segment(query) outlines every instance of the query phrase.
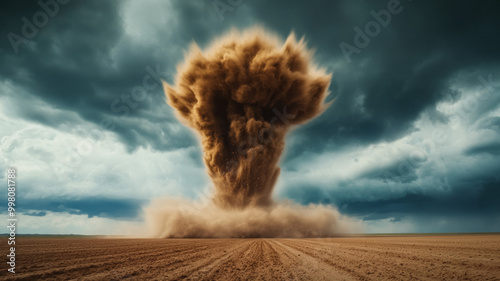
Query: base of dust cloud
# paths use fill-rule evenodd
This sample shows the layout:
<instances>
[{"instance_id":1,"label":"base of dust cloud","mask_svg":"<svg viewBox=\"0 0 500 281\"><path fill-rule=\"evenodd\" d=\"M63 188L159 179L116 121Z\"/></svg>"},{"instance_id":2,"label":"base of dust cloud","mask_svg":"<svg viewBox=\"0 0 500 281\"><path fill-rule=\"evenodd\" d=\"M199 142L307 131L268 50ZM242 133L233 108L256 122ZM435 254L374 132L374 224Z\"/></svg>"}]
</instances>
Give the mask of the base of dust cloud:
<instances>
[{"instance_id":1,"label":"base of dust cloud","mask_svg":"<svg viewBox=\"0 0 500 281\"><path fill-rule=\"evenodd\" d=\"M335 209L329 206L319 205L312 205L304 206L289 202L276 203L268 207L253 207L232 210L221 208L212 203L204 204L187 200L162 198L154 200L145 210L146 220L149 237L162 238L312 238L341 236L361 232L362 228L359 222L341 214Z\"/></svg>"}]
</instances>

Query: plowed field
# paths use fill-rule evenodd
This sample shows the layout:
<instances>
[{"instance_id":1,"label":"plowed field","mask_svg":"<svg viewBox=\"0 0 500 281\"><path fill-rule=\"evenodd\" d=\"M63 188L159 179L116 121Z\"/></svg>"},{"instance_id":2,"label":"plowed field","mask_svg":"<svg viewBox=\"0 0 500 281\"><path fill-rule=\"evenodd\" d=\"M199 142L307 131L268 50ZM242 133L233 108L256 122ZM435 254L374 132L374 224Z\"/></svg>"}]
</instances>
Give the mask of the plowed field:
<instances>
[{"instance_id":1,"label":"plowed field","mask_svg":"<svg viewBox=\"0 0 500 281\"><path fill-rule=\"evenodd\" d=\"M18 237L16 245L16 274L7 272L7 242L5 238L0 240L4 260L0 276L1 280L174 280L182 279L189 280L411 280L500 280L500 235L453 235L417 236L386 236L315 239L124 239L80 238L36 238Z\"/></svg>"}]
</instances>

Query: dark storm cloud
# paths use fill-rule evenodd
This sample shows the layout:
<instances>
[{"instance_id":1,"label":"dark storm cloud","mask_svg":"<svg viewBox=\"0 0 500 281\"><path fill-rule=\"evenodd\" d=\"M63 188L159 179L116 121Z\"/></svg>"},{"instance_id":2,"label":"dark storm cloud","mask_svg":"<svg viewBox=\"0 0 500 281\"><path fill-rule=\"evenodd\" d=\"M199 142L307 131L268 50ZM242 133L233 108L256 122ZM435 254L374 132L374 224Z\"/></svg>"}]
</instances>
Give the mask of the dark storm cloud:
<instances>
[{"instance_id":1,"label":"dark storm cloud","mask_svg":"<svg viewBox=\"0 0 500 281\"><path fill-rule=\"evenodd\" d=\"M465 188L453 191L449 193L436 192L428 194L420 193L407 193L403 195L394 197L389 194L384 198L360 200L337 196L331 196L322 189L313 187L307 188L300 188L294 189L287 193L287 196L303 204L315 203L330 204L337 206L342 213L358 217L364 220L393 219L400 220L406 217L418 215L431 217L436 215L449 216L468 215L489 217L491 214L500 214L500 181L496 180L488 180L472 186L474 188Z\"/></svg>"},{"instance_id":2,"label":"dark storm cloud","mask_svg":"<svg viewBox=\"0 0 500 281\"><path fill-rule=\"evenodd\" d=\"M366 220L385 218L395 218L399 219L413 215L426 216L435 216L436 214L453 216L464 215L484 216L485 213L496 214L500 212L499 198L500 194L500 181L491 181L482 183L471 189L462 190L449 194L429 196L430 195L408 193L402 197L393 199L385 199L368 202L351 202L344 204L340 203L340 210L349 214L356 215L361 215Z\"/></svg>"},{"instance_id":3,"label":"dark storm cloud","mask_svg":"<svg viewBox=\"0 0 500 281\"><path fill-rule=\"evenodd\" d=\"M491 117L489 118L485 118L479 125L480 128L484 129L493 130L499 132L500 132L500 117Z\"/></svg>"},{"instance_id":4,"label":"dark storm cloud","mask_svg":"<svg viewBox=\"0 0 500 281\"><path fill-rule=\"evenodd\" d=\"M89 198L71 199L58 199L52 200L48 199L38 200L24 199L19 202L18 207L18 211L22 212L27 210L31 210L25 215L36 216L45 216L47 211L54 212L59 212L80 215L86 215L90 218L95 217L100 217L116 219L137 219L141 206L144 202L139 200L127 199L119 199L88 197Z\"/></svg>"},{"instance_id":5,"label":"dark storm cloud","mask_svg":"<svg viewBox=\"0 0 500 281\"><path fill-rule=\"evenodd\" d=\"M483 153L487 154L496 155L500 155L500 142L491 142L493 143L488 143L471 147L469 148L465 151L465 155L474 155Z\"/></svg>"},{"instance_id":6,"label":"dark storm cloud","mask_svg":"<svg viewBox=\"0 0 500 281\"><path fill-rule=\"evenodd\" d=\"M123 20L120 14L121 2L109 1L74 1L64 5L59 5L59 11L45 26L40 27L30 43L19 45L17 55L7 36L11 32L23 37L24 17L31 20L33 15L42 10L36 1L23 1L2 3L1 15L3 24L0 57L2 63L0 71L3 80L11 83L29 94L17 96L17 114L26 119L57 128L64 124L71 126L80 123L79 118L92 122L97 125L104 124L103 129L115 132L130 151L141 146L149 146L158 150L167 150L192 145L191 140L184 130L175 134L169 126L173 118L166 109L159 79L168 76L168 67L175 65L175 58L160 59L140 50L119 46L124 35ZM131 100L132 90L137 86L143 86L145 78L150 88L146 94L140 93L140 100ZM76 113L80 118L69 117L64 113L46 113L54 108ZM29 102L36 97L46 103L45 108ZM119 56L113 53L120 53L120 47L125 55Z\"/></svg>"}]
</instances>

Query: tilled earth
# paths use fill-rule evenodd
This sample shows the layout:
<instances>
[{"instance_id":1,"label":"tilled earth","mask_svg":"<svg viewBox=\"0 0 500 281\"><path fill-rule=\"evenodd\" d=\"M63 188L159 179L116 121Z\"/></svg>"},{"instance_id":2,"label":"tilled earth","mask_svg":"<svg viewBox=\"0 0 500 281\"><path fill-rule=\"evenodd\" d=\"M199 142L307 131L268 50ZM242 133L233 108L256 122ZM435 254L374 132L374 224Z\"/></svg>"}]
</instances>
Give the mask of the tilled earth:
<instances>
[{"instance_id":1,"label":"tilled earth","mask_svg":"<svg viewBox=\"0 0 500 281\"><path fill-rule=\"evenodd\" d=\"M167 239L85 238L34 238L16 237L16 274L7 272L8 265L4 262L0 276L1 280L175 280L183 279L188 280L461 280L500 280L500 235L422 235L406 236L379 236L309 239ZM8 251L7 240L3 238L0 245L6 262Z\"/></svg>"}]
</instances>

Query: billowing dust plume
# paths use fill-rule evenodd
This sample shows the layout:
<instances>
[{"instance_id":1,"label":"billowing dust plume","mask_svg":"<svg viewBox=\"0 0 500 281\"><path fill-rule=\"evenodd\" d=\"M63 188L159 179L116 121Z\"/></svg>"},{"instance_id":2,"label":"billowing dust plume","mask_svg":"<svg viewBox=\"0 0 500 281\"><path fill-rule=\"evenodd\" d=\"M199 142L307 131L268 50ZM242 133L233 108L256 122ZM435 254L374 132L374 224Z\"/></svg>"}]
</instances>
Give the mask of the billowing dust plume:
<instances>
[{"instance_id":1,"label":"billowing dust plume","mask_svg":"<svg viewBox=\"0 0 500 281\"><path fill-rule=\"evenodd\" d=\"M310 65L310 55L305 49L302 41L297 43L292 34L282 47L275 39L261 31L253 30L242 34L232 33L228 36L216 41L210 49L204 53L193 45L184 63L178 70L175 87L165 85L168 104L177 110L178 115L201 135L205 162L215 186L215 203L222 208L232 207L241 208L249 206L267 206L272 203L271 193L280 171L278 161L284 147L284 139L287 129L291 126L308 120L319 114L324 107L323 102L331 78Z\"/></svg>"},{"instance_id":2,"label":"billowing dust plume","mask_svg":"<svg viewBox=\"0 0 500 281\"><path fill-rule=\"evenodd\" d=\"M306 50L303 40L297 41L292 33L283 44L261 29L253 29L240 33L234 31L214 42L206 51L201 51L194 43L186 56L185 61L178 69L175 85L164 84L168 104L175 109L180 120L198 132L201 138L205 162L215 187L212 203L203 208L182 208L182 214L169 208L159 214L152 205L148 212L160 226L159 235L165 237L235 237L328 236L340 231L337 212L324 206L305 207L276 203L271 199L273 187L280 173L278 162L284 147L285 134L291 126L305 122L321 113L327 107L324 103L331 77L311 64L311 53ZM189 204L168 202L169 205Z\"/></svg>"}]
</instances>

